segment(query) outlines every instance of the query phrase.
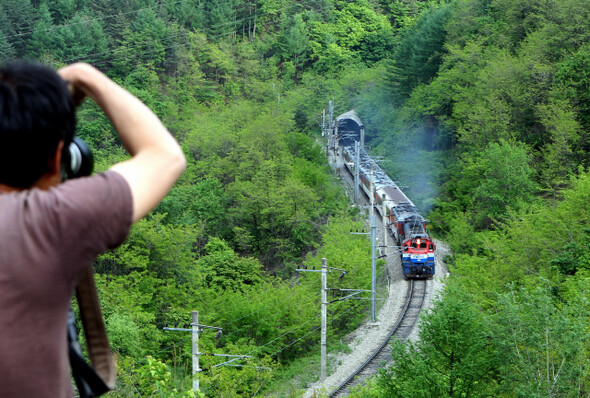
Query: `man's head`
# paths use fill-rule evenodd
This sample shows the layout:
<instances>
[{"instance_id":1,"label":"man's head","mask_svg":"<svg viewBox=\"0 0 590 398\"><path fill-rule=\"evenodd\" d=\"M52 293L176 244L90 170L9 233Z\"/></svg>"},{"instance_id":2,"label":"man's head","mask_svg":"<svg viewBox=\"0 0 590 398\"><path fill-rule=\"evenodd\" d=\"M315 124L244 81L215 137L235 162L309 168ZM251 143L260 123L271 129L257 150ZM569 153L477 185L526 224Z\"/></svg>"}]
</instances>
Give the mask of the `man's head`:
<instances>
[{"instance_id":1,"label":"man's head","mask_svg":"<svg viewBox=\"0 0 590 398\"><path fill-rule=\"evenodd\" d=\"M29 188L47 173L52 171L52 163L61 140L67 148L75 132L75 107L66 82L54 71L37 63L13 62L0 67L0 183L17 188Z\"/></svg>"}]
</instances>

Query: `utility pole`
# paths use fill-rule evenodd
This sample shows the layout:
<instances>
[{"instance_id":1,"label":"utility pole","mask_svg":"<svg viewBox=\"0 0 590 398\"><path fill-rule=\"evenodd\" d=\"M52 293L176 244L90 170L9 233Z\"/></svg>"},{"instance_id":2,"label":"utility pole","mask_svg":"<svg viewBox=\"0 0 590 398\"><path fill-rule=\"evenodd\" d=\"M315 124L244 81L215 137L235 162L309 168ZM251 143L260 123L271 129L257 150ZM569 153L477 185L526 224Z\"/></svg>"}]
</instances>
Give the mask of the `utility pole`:
<instances>
[{"instance_id":1,"label":"utility pole","mask_svg":"<svg viewBox=\"0 0 590 398\"><path fill-rule=\"evenodd\" d=\"M321 368L320 381L323 382L326 377L326 370L327 354L326 350L327 346L327 259L322 257L321 270Z\"/></svg>"},{"instance_id":2,"label":"utility pole","mask_svg":"<svg viewBox=\"0 0 590 398\"><path fill-rule=\"evenodd\" d=\"M327 351L327 304L329 304L327 300L327 290L351 291L356 292L343 298L333 301L340 301L366 291L367 290L351 289L327 289L327 273L331 270L342 271L341 278L347 273L344 270L327 266L327 259L322 257L321 270L296 269L297 272L321 272L321 359L320 382L324 381L326 377Z\"/></svg>"},{"instance_id":3,"label":"utility pole","mask_svg":"<svg viewBox=\"0 0 590 398\"><path fill-rule=\"evenodd\" d=\"M360 155L359 142L355 140L355 152L354 175L354 202L358 207L360 198L359 197L359 188L360 180L359 176L360 168Z\"/></svg>"},{"instance_id":4,"label":"utility pole","mask_svg":"<svg viewBox=\"0 0 590 398\"><path fill-rule=\"evenodd\" d=\"M374 202L374 198L373 169L371 165L370 178L370 191L371 221L371 274L372 279L371 284L371 317L373 324L376 320L376 218Z\"/></svg>"},{"instance_id":5,"label":"utility pole","mask_svg":"<svg viewBox=\"0 0 590 398\"><path fill-rule=\"evenodd\" d=\"M371 286L372 284L371 293L371 322L374 323L376 322L376 249L377 245L376 240L376 217L374 207L374 197L375 196L371 195L371 201L370 226L371 230L370 233L362 232L350 232L351 234L358 235L370 235L371 239ZM370 177L370 193L373 193L373 172L371 168Z\"/></svg>"},{"instance_id":6,"label":"utility pole","mask_svg":"<svg viewBox=\"0 0 590 398\"><path fill-rule=\"evenodd\" d=\"M365 134L364 125L361 125L360 128L360 144L362 148L364 148L365 142Z\"/></svg>"},{"instance_id":7,"label":"utility pole","mask_svg":"<svg viewBox=\"0 0 590 398\"><path fill-rule=\"evenodd\" d=\"M193 388L195 392L199 391L199 385L198 374L201 370L199 367L199 355L213 355L211 354L203 354L199 352L198 337L202 330L199 328L214 329L218 330L217 338L221 336L222 328L212 326L200 325L198 322L198 311L193 311L191 315L192 322L191 323L192 329L184 328L179 328L175 327L171 328L166 326L162 330L171 331L177 331L192 332L192 366ZM217 354L212 354L218 356L227 356L229 355Z\"/></svg>"},{"instance_id":8,"label":"utility pole","mask_svg":"<svg viewBox=\"0 0 590 398\"><path fill-rule=\"evenodd\" d=\"M336 147L336 127L333 119L334 115L334 101L330 99L329 104L329 118L328 122L329 124L330 144L330 148L333 152L334 151Z\"/></svg>"},{"instance_id":9,"label":"utility pole","mask_svg":"<svg viewBox=\"0 0 590 398\"><path fill-rule=\"evenodd\" d=\"M200 371L199 366L199 349L198 345L199 333L198 315L198 311L193 311L192 314L192 364L193 386L193 391L195 392L199 391L199 383L198 372Z\"/></svg>"},{"instance_id":10,"label":"utility pole","mask_svg":"<svg viewBox=\"0 0 590 398\"><path fill-rule=\"evenodd\" d=\"M382 247L384 248L383 253L384 256L386 251L387 245L387 236L388 238L387 223L388 219L387 212L386 203L387 197L384 193L383 195L382 206L382 210L383 220L382 218L383 226L383 240Z\"/></svg>"},{"instance_id":11,"label":"utility pole","mask_svg":"<svg viewBox=\"0 0 590 398\"><path fill-rule=\"evenodd\" d=\"M329 122L331 128L333 123L334 107L334 102L335 101L331 100L329 102Z\"/></svg>"}]
</instances>

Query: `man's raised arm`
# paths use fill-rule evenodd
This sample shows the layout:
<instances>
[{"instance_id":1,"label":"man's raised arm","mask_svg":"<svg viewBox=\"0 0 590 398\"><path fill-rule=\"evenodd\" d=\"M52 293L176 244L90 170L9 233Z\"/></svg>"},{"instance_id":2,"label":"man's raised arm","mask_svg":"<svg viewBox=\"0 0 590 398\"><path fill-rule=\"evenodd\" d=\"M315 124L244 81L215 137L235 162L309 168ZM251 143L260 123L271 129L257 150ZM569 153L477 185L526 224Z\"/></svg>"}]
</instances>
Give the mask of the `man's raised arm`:
<instances>
[{"instance_id":1,"label":"man's raised arm","mask_svg":"<svg viewBox=\"0 0 590 398\"><path fill-rule=\"evenodd\" d=\"M133 200L133 223L148 214L168 192L187 165L184 155L178 144L154 113L137 98L93 67L87 64L77 63L62 68L58 72L64 80L68 81L75 99L82 100L84 96L88 96L100 106L111 121L128 152L132 155L131 159L115 164L110 168L125 177L131 189Z\"/></svg>"}]
</instances>

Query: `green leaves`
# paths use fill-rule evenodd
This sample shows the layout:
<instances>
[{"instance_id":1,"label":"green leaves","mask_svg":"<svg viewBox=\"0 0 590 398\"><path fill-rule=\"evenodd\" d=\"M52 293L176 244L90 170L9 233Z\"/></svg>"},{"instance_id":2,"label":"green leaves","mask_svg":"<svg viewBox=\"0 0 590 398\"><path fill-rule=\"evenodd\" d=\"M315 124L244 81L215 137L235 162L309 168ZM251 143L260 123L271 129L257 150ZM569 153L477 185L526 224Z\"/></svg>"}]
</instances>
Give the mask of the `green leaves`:
<instances>
[{"instance_id":1,"label":"green leaves","mask_svg":"<svg viewBox=\"0 0 590 398\"><path fill-rule=\"evenodd\" d=\"M226 243L219 239L215 238L211 238L205 247L205 255L200 258L196 263L196 267L201 275L202 284L208 288L239 291L244 289L249 285L254 285L262 281L262 266L256 259L239 257Z\"/></svg>"},{"instance_id":2,"label":"green leaves","mask_svg":"<svg viewBox=\"0 0 590 398\"><path fill-rule=\"evenodd\" d=\"M430 313L422 318L420 340L415 343L395 342L393 346L393 365L380 373L377 381L379 393L381 397L486 397L494 394L495 388L494 381L499 364L493 343L489 338L491 325L474 304L471 298L456 290L447 289L444 298L439 299Z\"/></svg>"},{"instance_id":3,"label":"green leaves","mask_svg":"<svg viewBox=\"0 0 590 398\"><path fill-rule=\"evenodd\" d=\"M450 6L442 5L425 12L417 21L415 26L405 33L392 58L389 69L388 79L391 83L394 94L400 101L406 99L414 88L423 83L428 83L436 75L442 60L445 35L444 25L450 14Z\"/></svg>"},{"instance_id":4,"label":"green leaves","mask_svg":"<svg viewBox=\"0 0 590 398\"><path fill-rule=\"evenodd\" d=\"M511 211L519 212L529 207L533 200L538 187L534 180L534 170L530 165L531 160L528 148L521 143L502 140L498 143L493 143L489 145L482 151L466 155L461 165L455 170L460 173L450 187L450 191L459 206L468 211L472 218L471 222L478 228L488 228L506 219ZM452 226L454 222L447 224Z\"/></svg>"},{"instance_id":5,"label":"green leaves","mask_svg":"<svg viewBox=\"0 0 590 398\"><path fill-rule=\"evenodd\" d=\"M588 370L587 360L584 354L588 341L587 308L574 307L567 304L552 302L550 290L540 287L531 291L514 291L504 297L500 302L497 318L499 331L500 355L502 359L504 382L509 395L519 397L570 396L578 395L585 387L584 376Z\"/></svg>"},{"instance_id":6,"label":"green leaves","mask_svg":"<svg viewBox=\"0 0 590 398\"><path fill-rule=\"evenodd\" d=\"M482 154L480 173L480 181L475 180L476 187L472 191L475 202L475 207L481 211L482 215L491 219L500 219L511 209L518 211L523 208L531 201L536 190L536 185L532 179L534 170L529 164L530 160L527 149L523 144L514 144L501 140L499 144L490 144ZM474 163L473 167L478 168Z\"/></svg>"},{"instance_id":7,"label":"green leaves","mask_svg":"<svg viewBox=\"0 0 590 398\"><path fill-rule=\"evenodd\" d=\"M574 396L587 389L586 377L588 369L585 351L589 341L587 300L578 298L568 303L556 301L545 279L537 278L535 286L530 289L510 287L507 292L497 295L497 305L489 312L483 311L475 305L472 297L465 293L465 287L454 283L448 288L429 314L423 317L420 328L420 339L415 343L395 343L393 347L393 364L378 375L376 393L382 397L465 397L509 396L519 397Z\"/></svg>"},{"instance_id":8,"label":"green leaves","mask_svg":"<svg viewBox=\"0 0 590 398\"><path fill-rule=\"evenodd\" d=\"M590 269L590 229L584 229L582 234L576 236L575 240L563 247L561 251L554 259L550 261L550 264L554 266L562 273L566 275L575 275L578 270L583 269Z\"/></svg>"}]
</instances>

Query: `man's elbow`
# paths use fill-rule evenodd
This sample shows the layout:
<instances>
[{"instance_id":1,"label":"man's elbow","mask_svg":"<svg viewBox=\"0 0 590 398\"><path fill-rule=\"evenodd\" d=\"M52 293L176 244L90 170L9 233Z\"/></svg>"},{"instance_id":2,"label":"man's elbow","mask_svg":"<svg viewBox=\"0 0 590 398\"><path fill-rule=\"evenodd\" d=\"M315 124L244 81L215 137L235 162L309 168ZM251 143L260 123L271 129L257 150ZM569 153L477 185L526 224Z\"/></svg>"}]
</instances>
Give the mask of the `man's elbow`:
<instances>
[{"instance_id":1,"label":"man's elbow","mask_svg":"<svg viewBox=\"0 0 590 398\"><path fill-rule=\"evenodd\" d=\"M178 177L185 171L187 166L187 162L186 157L183 151L179 148L171 157L171 168L174 170Z\"/></svg>"}]
</instances>

